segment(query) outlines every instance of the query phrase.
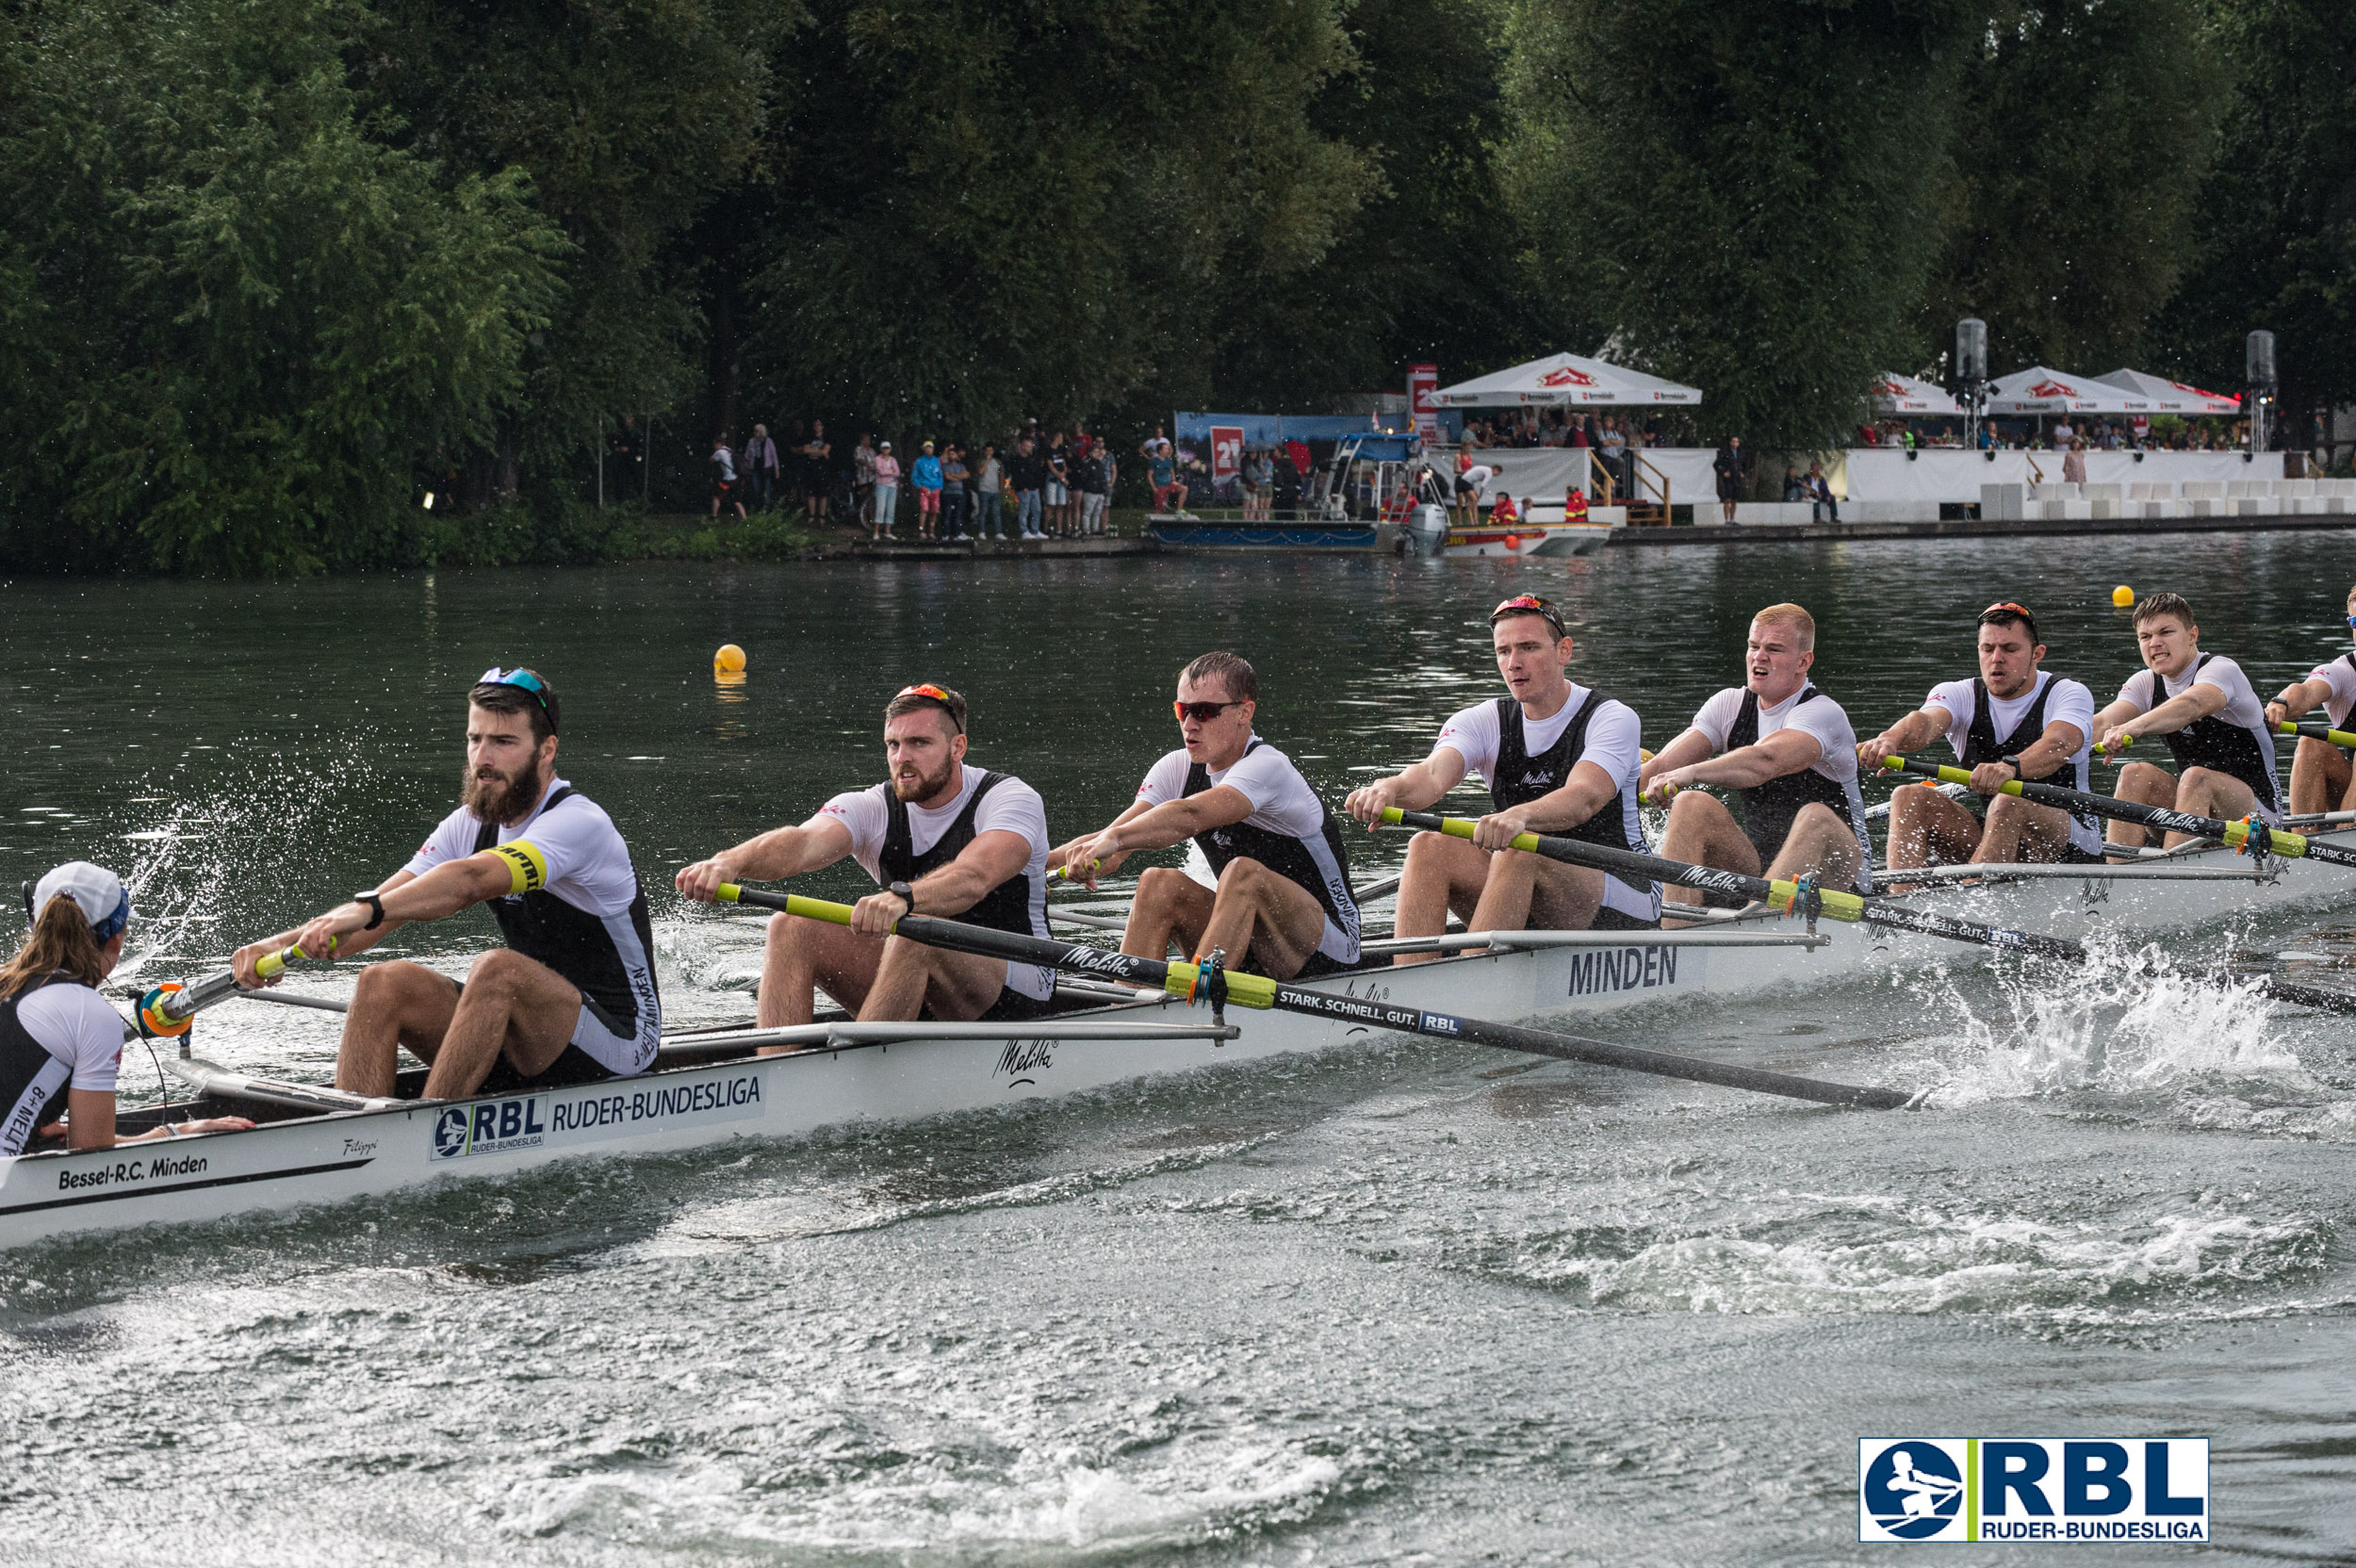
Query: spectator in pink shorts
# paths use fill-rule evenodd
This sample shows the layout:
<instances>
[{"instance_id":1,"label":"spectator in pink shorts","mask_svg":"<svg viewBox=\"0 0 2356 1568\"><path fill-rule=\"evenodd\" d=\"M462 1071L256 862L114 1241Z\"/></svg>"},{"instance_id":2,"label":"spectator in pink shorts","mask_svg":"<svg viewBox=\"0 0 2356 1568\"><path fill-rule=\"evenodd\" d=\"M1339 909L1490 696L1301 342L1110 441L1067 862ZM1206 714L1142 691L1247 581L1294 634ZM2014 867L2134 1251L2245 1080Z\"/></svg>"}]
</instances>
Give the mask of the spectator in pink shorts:
<instances>
[{"instance_id":1,"label":"spectator in pink shorts","mask_svg":"<svg viewBox=\"0 0 2356 1568\"><path fill-rule=\"evenodd\" d=\"M927 440L922 444L921 455L910 465L909 478L916 494L919 510L919 538L924 540L936 538L941 510L944 473L941 461L936 455L934 442Z\"/></svg>"},{"instance_id":2,"label":"spectator in pink shorts","mask_svg":"<svg viewBox=\"0 0 2356 1568\"><path fill-rule=\"evenodd\" d=\"M1173 449L1168 437L1158 437L1144 444L1140 453L1148 461L1153 510L1157 513L1171 513L1170 497L1175 496L1175 510L1182 515L1188 494L1187 486L1177 479Z\"/></svg>"}]
</instances>

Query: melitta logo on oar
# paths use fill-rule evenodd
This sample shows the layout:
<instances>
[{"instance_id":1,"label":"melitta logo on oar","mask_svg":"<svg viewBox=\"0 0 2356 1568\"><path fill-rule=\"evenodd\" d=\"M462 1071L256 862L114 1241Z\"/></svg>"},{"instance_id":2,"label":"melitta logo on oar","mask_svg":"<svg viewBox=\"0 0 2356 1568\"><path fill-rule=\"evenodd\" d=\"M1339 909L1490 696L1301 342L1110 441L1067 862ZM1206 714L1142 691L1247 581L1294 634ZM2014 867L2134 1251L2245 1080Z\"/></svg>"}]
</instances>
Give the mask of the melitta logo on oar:
<instances>
[{"instance_id":1,"label":"melitta logo on oar","mask_svg":"<svg viewBox=\"0 0 2356 1568\"><path fill-rule=\"evenodd\" d=\"M2202 1438L1866 1438L1858 1440L1859 1539L1863 1542L1962 1543L2003 1541L2098 1544L2128 1542L2202 1543L2209 1538L2209 1440Z\"/></svg>"}]
</instances>

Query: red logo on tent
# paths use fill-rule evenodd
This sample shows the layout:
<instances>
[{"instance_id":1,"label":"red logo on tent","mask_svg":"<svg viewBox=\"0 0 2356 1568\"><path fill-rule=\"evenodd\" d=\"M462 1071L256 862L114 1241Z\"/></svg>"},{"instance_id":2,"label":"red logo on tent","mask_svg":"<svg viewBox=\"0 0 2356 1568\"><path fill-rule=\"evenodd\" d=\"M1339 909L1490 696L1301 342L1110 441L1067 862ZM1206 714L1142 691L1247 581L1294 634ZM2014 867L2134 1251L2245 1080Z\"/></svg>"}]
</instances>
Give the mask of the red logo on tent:
<instances>
[{"instance_id":1,"label":"red logo on tent","mask_svg":"<svg viewBox=\"0 0 2356 1568\"><path fill-rule=\"evenodd\" d=\"M1883 394L1895 398L1906 397L1906 388L1897 382L1886 379L1879 386L1878 390Z\"/></svg>"},{"instance_id":2,"label":"red logo on tent","mask_svg":"<svg viewBox=\"0 0 2356 1568\"><path fill-rule=\"evenodd\" d=\"M1593 386L1596 384L1594 378L1573 368L1563 367L1548 372L1540 378L1539 384L1550 388L1567 385Z\"/></svg>"},{"instance_id":3,"label":"red logo on tent","mask_svg":"<svg viewBox=\"0 0 2356 1568\"><path fill-rule=\"evenodd\" d=\"M2032 385L2028 390L2028 395L2040 398L2052 398L2055 397L2073 398L2078 396L2073 387L2054 380L2050 379Z\"/></svg>"}]
</instances>

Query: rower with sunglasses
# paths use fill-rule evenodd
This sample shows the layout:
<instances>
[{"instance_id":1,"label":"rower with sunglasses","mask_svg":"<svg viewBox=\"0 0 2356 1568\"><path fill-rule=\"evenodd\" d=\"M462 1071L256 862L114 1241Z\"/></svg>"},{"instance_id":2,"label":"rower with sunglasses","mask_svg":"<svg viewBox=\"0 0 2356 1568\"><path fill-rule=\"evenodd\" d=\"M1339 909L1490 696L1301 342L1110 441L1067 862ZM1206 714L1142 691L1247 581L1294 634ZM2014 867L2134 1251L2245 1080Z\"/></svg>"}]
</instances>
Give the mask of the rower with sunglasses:
<instances>
[{"instance_id":1,"label":"rower with sunglasses","mask_svg":"<svg viewBox=\"0 0 2356 1568\"><path fill-rule=\"evenodd\" d=\"M1566 668L1576 649L1558 608L1540 596L1520 594L1498 604L1490 616L1496 660L1510 694L1465 709L1446 722L1429 758L1399 774L1352 792L1345 810L1373 830L1388 808L1427 810L1473 772L1487 783L1494 809L1480 819L1471 841L1425 831L1411 841L1400 886L1395 932L1400 938L1439 935L1452 910L1473 930L1655 928L1660 924L1659 884L1562 863L1508 847L1525 831L1571 838L1640 853L1646 850L1635 792L1642 764L1640 721L1632 708L1569 680ZM1394 963L1426 962L1439 955L1399 955Z\"/></svg>"},{"instance_id":2,"label":"rower with sunglasses","mask_svg":"<svg viewBox=\"0 0 2356 1568\"><path fill-rule=\"evenodd\" d=\"M854 858L881 890L858 901L848 927L781 912L769 919L757 1017L764 1028L810 1023L816 987L867 1022L1022 1020L1048 1011L1055 987L1053 970L931 947L890 933L898 918L912 913L942 917L1025 936L1046 939L1047 829L1043 803L1034 789L1017 777L969 764L966 700L954 690L924 682L902 689L883 710L887 782L835 795L803 824L772 830L679 872L675 886L691 900L712 901L722 884L794 877Z\"/></svg>"},{"instance_id":3,"label":"rower with sunglasses","mask_svg":"<svg viewBox=\"0 0 2356 1568\"><path fill-rule=\"evenodd\" d=\"M2301 736L2295 750L2288 799L2291 812L2304 815L2356 808L2356 771L2348 752L2318 736ZM2271 727L2304 720L2316 706L2321 706L2331 728L2347 732L2356 712L2356 651L2316 664L2303 679L2289 684L2264 710L2265 720ZM2347 626L2356 637L2356 589L2351 589L2347 601Z\"/></svg>"},{"instance_id":4,"label":"rower with sunglasses","mask_svg":"<svg viewBox=\"0 0 2356 1568\"><path fill-rule=\"evenodd\" d=\"M339 1049L335 1085L348 1091L383 1097L394 1092L398 1047L405 1047L431 1066L423 1094L436 1100L476 1093L501 1060L524 1085L547 1086L637 1075L654 1063L662 1021L647 908L626 842L605 811L555 774L560 710L557 694L536 672L494 666L469 690L461 802L398 873L304 924L240 948L233 961L242 986L261 985L254 966L263 956L298 944L306 954L346 958L374 946L406 924L437 921L487 902L506 944L475 959L464 986L420 964L398 959L370 965L359 974Z\"/></svg>"},{"instance_id":5,"label":"rower with sunglasses","mask_svg":"<svg viewBox=\"0 0 2356 1568\"><path fill-rule=\"evenodd\" d=\"M2046 652L2031 612L2016 602L1992 604L1977 617L1978 677L1935 685L1922 706L1857 747L1858 764L1869 771L1945 736L1963 766L1972 770L1971 790L1986 800L1985 820L1931 785L1905 784L1890 796L1888 867L1890 872L1937 864L2100 861L2101 830L2092 813L2072 813L2002 792L2004 784L2024 778L2087 792L2094 707L2090 691L2083 683L2040 670Z\"/></svg>"},{"instance_id":6,"label":"rower with sunglasses","mask_svg":"<svg viewBox=\"0 0 2356 1568\"><path fill-rule=\"evenodd\" d=\"M1703 705L1689 727L1644 766L1641 798L1671 808L1660 853L1669 858L1781 880L1815 878L1827 888L1871 893L1871 862L1852 725L1840 705L1810 683L1816 624L1803 606L1782 602L1754 615L1746 636L1743 686L1719 691ZM1743 806L1740 824L1724 803L1695 788L1708 785L1732 789ZM1701 893L1672 888L1666 897L1673 903L1700 903Z\"/></svg>"},{"instance_id":7,"label":"rower with sunglasses","mask_svg":"<svg viewBox=\"0 0 2356 1568\"><path fill-rule=\"evenodd\" d=\"M1360 957L1360 922L1339 825L1288 757L1255 735L1256 675L1249 662L1232 652L1212 652L1194 659L1179 675L1174 706L1184 743L1150 769L1133 804L1103 830L1057 848L1048 864L1092 888L1132 854L1165 849L1192 838L1218 877L1216 891L1173 868L1151 868L1141 874L1123 933L1123 953L1163 959L1174 937L1198 960L1218 949L1228 967L1278 979L1301 978L1351 967Z\"/></svg>"}]
</instances>

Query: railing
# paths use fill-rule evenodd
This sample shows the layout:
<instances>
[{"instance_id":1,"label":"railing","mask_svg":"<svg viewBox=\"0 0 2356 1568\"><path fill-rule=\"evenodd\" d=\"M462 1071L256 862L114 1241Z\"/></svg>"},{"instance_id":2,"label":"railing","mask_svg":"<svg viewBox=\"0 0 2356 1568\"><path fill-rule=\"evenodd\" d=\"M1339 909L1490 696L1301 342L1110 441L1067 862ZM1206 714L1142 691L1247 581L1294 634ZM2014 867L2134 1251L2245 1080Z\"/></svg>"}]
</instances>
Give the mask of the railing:
<instances>
[{"instance_id":1,"label":"railing","mask_svg":"<svg viewBox=\"0 0 2356 1568\"><path fill-rule=\"evenodd\" d=\"M1644 494L1648 475L1666 520L1671 501L1671 483L1666 473L1644 457L1642 449L1625 449L1634 469L1626 500L1628 504L1648 504ZM1590 484L1589 493L1595 504L1607 505L1621 504L1618 482L1599 449L1587 448Z\"/></svg>"}]
</instances>

